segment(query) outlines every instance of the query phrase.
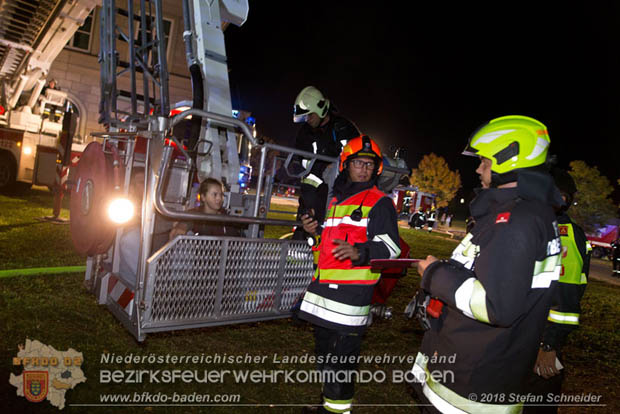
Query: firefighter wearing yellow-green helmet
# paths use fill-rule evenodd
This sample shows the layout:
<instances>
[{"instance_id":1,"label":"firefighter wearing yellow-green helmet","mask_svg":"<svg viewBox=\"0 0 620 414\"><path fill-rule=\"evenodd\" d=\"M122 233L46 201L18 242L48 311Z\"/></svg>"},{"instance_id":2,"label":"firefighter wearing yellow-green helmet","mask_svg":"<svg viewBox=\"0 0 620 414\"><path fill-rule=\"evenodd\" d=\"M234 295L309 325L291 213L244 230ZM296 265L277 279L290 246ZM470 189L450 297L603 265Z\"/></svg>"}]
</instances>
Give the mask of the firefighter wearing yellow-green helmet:
<instances>
[{"instance_id":1,"label":"firefighter wearing yellow-green helmet","mask_svg":"<svg viewBox=\"0 0 620 414\"><path fill-rule=\"evenodd\" d=\"M442 261L432 256L417 262L425 298L436 298L445 304L439 319L429 318L424 319L426 330L412 370L413 385L421 404L433 404L428 412L506 414L523 412L523 402L518 400L485 401L482 395L505 395L523 393L526 380L538 353L538 349L561 271L562 246L554 207L562 204L561 197L547 168L547 155L550 143L545 125L534 119L522 116L505 116L486 123L473 134L464 153L480 157L480 164L476 170L483 188L470 203L470 211L476 223L453 252L450 261ZM453 372L449 379L433 378L428 372ZM454 361L447 362L454 355Z\"/></svg>"},{"instance_id":2,"label":"firefighter wearing yellow-green helmet","mask_svg":"<svg viewBox=\"0 0 620 414\"><path fill-rule=\"evenodd\" d=\"M330 101L324 97L324 96L315 86L307 86L299 93L295 100L294 109L294 115L293 119L294 123L306 122L307 118L310 113L316 113L322 120L327 115L330 105Z\"/></svg>"},{"instance_id":3,"label":"firefighter wearing yellow-green helmet","mask_svg":"<svg viewBox=\"0 0 620 414\"><path fill-rule=\"evenodd\" d=\"M546 126L535 119L526 116L512 115L493 119L478 129L471 137L467 148L462 152L465 155L486 157L492 161L491 171L500 177L515 170L539 166L546 162L550 140Z\"/></svg>"}]
</instances>

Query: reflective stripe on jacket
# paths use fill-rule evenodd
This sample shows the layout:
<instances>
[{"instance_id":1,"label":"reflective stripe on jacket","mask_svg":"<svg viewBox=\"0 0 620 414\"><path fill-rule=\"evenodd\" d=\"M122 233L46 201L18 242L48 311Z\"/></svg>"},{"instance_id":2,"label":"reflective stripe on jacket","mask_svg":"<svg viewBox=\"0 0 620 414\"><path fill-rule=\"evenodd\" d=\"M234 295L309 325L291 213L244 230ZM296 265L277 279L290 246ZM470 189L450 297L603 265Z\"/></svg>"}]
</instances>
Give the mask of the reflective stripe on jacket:
<instances>
[{"instance_id":1,"label":"reflective stripe on jacket","mask_svg":"<svg viewBox=\"0 0 620 414\"><path fill-rule=\"evenodd\" d=\"M452 407L442 412L510 412L516 409L510 401L494 401L499 407L489 407L489 411L476 408L470 411L462 409L461 402L465 403L469 395L522 393L524 381L535 361L552 298L560 272L561 245L555 214L551 204L543 200L522 198L519 188L493 189L482 190L470 207L477 224L453 252L451 259L432 263L425 270L421 283L422 288L445 304L438 319L430 318L431 327L424 335L420 351L431 358L428 362L428 371L453 372L453 378L440 379L426 387ZM454 362L447 361L453 355Z\"/></svg>"},{"instance_id":2,"label":"reflective stripe on jacket","mask_svg":"<svg viewBox=\"0 0 620 414\"><path fill-rule=\"evenodd\" d=\"M363 333L366 329L376 276L370 272L368 266L371 259L385 259L397 257L400 253L396 211L390 198L374 189L367 188L343 197L337 207L351 206L343 209L330 209L330 214L324 223L319 250L319 258L320 264L313 280L310 284L300 307L299 318L324 328L353 333ZM360 256L354 263L349 260L336 263L335 259L326 246L333 245L333 241L324 242L326 237L333 239L340 237L357 248ZM361 205L362 214L359 222L351 219L351 213ZM362 204L360 197L354 198L359 194L368 194ZM382 197L370 207L370 201L376 196ZM341 233L343 228L351 230L346 234ZM371 273L371 279L364 279ZM320 266L330 266L325 270ZM360 281L363 283L350 283L353 281Z\"/></svg>"},{"instance_id":3,"label":"reflective stripe on jacket","mask_svg":"<svg viewBox=\"0 0 620 414\"><path fill-rule=\"evenodd\" d=\"M552 305L547 318L548 321L543 334L542 342L559 351L566 341L568 335L579 326L581 310L580 302L587 286L590 258L592 249L582 229L571 221L565 213L558 217L560 237L562 246L562 268L556 289L554 293Z\"/></svg>"},{"instance_id":4,"label":"reflective stripe on jacket","mask_svg":"<svg viewBox=\"0 0 620 414\"><path fill-rule=\"evenodd\" d=\"M384 193L374 187L354 195L337 204L335 198L331 201L326 219L323 228L318 266L314 278L318 278L320 283L343 284L361 284L374 285L380 277L380 272L371 270L370 266L360 266L354 267L350 259L340 261L333 256L332 250L338 246L333 241L339 239L351 244L367 242L367 229L369 212L372 208L381 198L386 197ZM361 211L360 217L355 217L355 211Z\"/></svg>"}]
</instances>

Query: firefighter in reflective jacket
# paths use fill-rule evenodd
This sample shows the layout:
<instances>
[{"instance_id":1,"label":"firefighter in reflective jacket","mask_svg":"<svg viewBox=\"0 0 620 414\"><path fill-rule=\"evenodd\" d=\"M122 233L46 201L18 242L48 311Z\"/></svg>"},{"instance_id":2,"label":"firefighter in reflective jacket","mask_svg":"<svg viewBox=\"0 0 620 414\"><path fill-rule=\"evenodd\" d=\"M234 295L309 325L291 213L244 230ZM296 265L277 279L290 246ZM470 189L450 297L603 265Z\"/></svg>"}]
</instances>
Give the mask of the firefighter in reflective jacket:
<instances>
[{"instance_id":1,"label":"firefighter in reflective jacket","mask_svg":"<svg viewBox=\"0 0 620 414\"><path fill-rule=\"evenodd\" d=\"M360 133L355 125L347 119L335 113L331 107L330 102L318 89L312 86L308 86L299 93L295 101L293 121L297 123L304 123L297 134L295 148L316 154L337 157L348 140L357 137ZM336 175L336 171L329 171L329 163L322 161L316 160L310 171L302 180L300 191L298 217L313 208L315 217L321 224L324 218L327 202L329 187ZM292 238L303 240L307 237L299 227ZM301 159L303 168L308 167L309 159Z\"/></svg>"},{"instance_id":2,"label":"firefighter in reflective jacket","mask_svg":"<svg viewBox=\"0 0 620 414\"><path fill-rule=\"evenodd\" d=\"M555 169L552 174L566 204L557 210L559 232L562 246L562 266L559 280L553 298L552 306L548 314L546 326L543 333L535 365L527 380L528 392L534 395L542 396L543 400L549 395L560 395L564 374L562 366L560 351L566 340L568 334L578 327L581 310L580 302L586 288L588 278L590 259L592 249L583 230L571 221L567 213L577 190L572 178L565 170ZM557 413L557 406L552 404L525 406L524 413Z\"/></svg>"},{"instance_id":3,"label":"firefighter in reflective jacket","mask_svg":"<svg viewBox=\"0 0 620 414\"><path fill-rule=\"evenodd\" d=\"M560 261L561 245L553 206L562 205L561 196L553 184L553 179L544 167L550 142L546 127L535 119L521 116L507 116L492 120L474 133L464 154L480 157L480 164L477 170L483 187L469 207L476 224L454 251L450 259L440 261L432 256L418 263L418 271L422 276L421 287L433 297L445 302L439 318L430 318L430 329L426 331L412 371L415 389L420 399L431 406L423 407L423 412L437 413L520 413L523 405L510 399L510 395L522 394L525 379L536 359L538 346L561 267Z\"/></svg>"},{"instance_id":4,"label":"firefighter in reflective jacket","mask_svg":"<svg viewBox=\"0 0 620 414\"><path fill-rule=\"evenodd\" d=\"M318 412L350 412L354 393L354 381L340 376L356 369L363 335L366 329L374 287L380 276L380 272L372 270L369 265L371 259L397 258L400 253L396 211L391 199L374 185L383 167L380 149L375 142L366 136L359 136L349 141L340 155L340 173L334 183L333 194L324 223L320 228L316 219L307 215L301 216L305 231L316 237L320 234L318 267L301 304L299 317L313 324L315 333L315 350L320 371L327 376L339 372L337 381L326 380L323 385L323 403Z\"/></svg>"},{"instance_id":5,"label":"firefighter in reflective jacket","mask_svg":"<svg viewBox=\"0 0 620 414\"><path fill-rule=\"evenodd\" d=\"M615 241L611 243L612 253L613 268L612 275L614 277L620 277L620 234L619 236Z\"/></svg>"}]
</instances>

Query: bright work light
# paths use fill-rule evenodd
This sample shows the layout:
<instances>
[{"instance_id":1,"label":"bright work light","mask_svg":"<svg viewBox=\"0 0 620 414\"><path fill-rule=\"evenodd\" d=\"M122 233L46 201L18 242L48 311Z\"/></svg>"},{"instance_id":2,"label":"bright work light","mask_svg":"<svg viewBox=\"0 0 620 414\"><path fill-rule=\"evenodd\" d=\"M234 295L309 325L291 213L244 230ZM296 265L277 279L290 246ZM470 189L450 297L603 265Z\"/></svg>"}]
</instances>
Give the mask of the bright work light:
<instances>
[{"instance_id":1,"label":"bright work light","mask_svg":"<svg viewBox=\"0 0 620 414\"><path fill-rule=\"evenodd\" d=\"M134 213L134 208L133 203L129 200L125 198L118 198L113 200L110 204L108 208L108 215L110 219L114 222L118 224L123 224L129 221L133 217Z\"/></svg>"}]
</instances>

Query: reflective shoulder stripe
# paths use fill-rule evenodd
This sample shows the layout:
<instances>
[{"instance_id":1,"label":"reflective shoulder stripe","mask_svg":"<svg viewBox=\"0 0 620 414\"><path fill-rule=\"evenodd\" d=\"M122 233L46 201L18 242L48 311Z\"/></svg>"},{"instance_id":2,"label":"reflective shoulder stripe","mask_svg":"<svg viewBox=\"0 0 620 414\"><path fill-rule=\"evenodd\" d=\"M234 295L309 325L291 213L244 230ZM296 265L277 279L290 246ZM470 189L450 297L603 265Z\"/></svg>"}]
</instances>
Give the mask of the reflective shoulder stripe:
<instances>
[{"instance_id":1,"label":"reflective shoulder stripe","mask_svg":"<svg viewBox=\"0 0 620 414\"><path fill-rule=\"evenodd\" d=\"M470 302L472 311L476 319L483 322L489 323L489 319L488 314L486 303L486 292L479 280L474 280L474 288L472 294L471 302Z\"/></svg>"},{"instance_id":2,"label":"reflective shoulder stripe","mask_svg":"<svg viewBox=\"0 0 620 414\"><path fill-rule=\"evenodd\" d=\"M470 233L468 233L455 249L452 254L452 259L460 263L469 270L471 270L473 266L473 263L480 251L480 246L476 245L471 242L473 235Z\"/></svg>"},{"instance_id":3,"label":"reflective shoulder stripe","mask_svg":"<svg viewBox=\"0 0 620 414\"><path fill-rule=\"evenodd\" d=\"M470 413L483 414L521 414L523 407L523 403L509 405L489 404L474 401L461 396L442 384L434 380L427 367L427 358L423 353L418 353L413 367L411 372L414 376L414 381L423 384L423 393L436 408L441 412L445 414L466 414Z\"/></svg>"},{"instance_id":4,"label":"reflective shoulder stripe","mask_svg":"<svg viewBox=\"0 0 620 414\"><path fill-rule=\"evenodd\" d=\"M475 278L471 277L463 282L455 292L455 301L457 308L463 312L467 316L474 319L474 316L471 309L470 302L473 291Z\"/></svg>"},{"instance_id":5,"label":"reflective shoulder stripe","mask_svg":"<svg viewBox=\"0 0 620 414\"><path fill-rule=\"evenodd\" d=\"M593 249L591 244L589 240L587 240L586 243L586 254L590 253Z\"/></svg>"},{"instance_id":6,"label":"reflective shoulder stripe","mask_svg":"<svg viewBox=\"0 0 620 414\"><path fill-rule=\"evenodd\" d=\"M314 174L310 173L302 180L302 183L312 185L312 186L317 187L323 183L323 180L318 177Z\"/></svg>"},{"instance_id":7,"label":"reflective shoulder stripe","mask_svg":"<svg viewBox=\"0 0 620 414\"><path fill-rule=\"evenodd\" d=\"M461 310L465 315L471 318L482 322L489 323L488 314L486 304L486 292L480 281L472 277L466 280L462 284L455 292L455 301L457 308Z\"/></svg>"},{"instance_id":8,"label":"reflective shoulder stripe","mask_svg":"<svg viewBox=\"0 0 620 414\"><path fill-rule=\"evenodd\" d=\"M580 314L576 313L569 313L559 312L551 309L548 316L548 320L555 323L573 325L579 325L579 318Z\"/></svg>"},{"instance_id":9,"label":"reflective shoulder stripe","mask_svg":"<svg viewBox=\"0 0 620 414\"><path fill-rule=\"evenodd\" d=\"M374 242L381 242L385 244L388 249L390 253L390 259L393 259L399 257L401 250L399 246L395 244L388 234L380 234L382 235L377 235L371 240Z\"/></svg>"},{"instance_id":10,"label":"reflective shoulder stripe","mask_svg":"<svg viewBox=\"0 0 620 414\"><path fill-rule=\"evenodd\" d=\"M554 255L548 257L542 261L536 261L534 269L534 276L544 272L550 272L555 270L560 263L560 255Z\"/></svg>"},{"instance_id":11,"label":"reflective shoulder stripe","mask_svg":"<svg viewBox=\"0 0 620 414\"><path fill-rule=\"evenodd\" d=\"M561 268L560 255L556 254L557 255L550 256L541 262L536 260L531 288L548 288L553 281L559 280Z\"/></svg>"},{"instance_id":12,"label":"reflective shoulder stripe","mask_svg":"<svg viewBox=\"0 0 620 414\"><path fill-rule=\"evenodd\" d=\"M533 277L532 282L531 288L535 289L536 288L549 288L553 281L557 281L559 278L560 269L558 267L557 271L549 272L545 272L540 274Z\"/></svg>"}]
</instances>

